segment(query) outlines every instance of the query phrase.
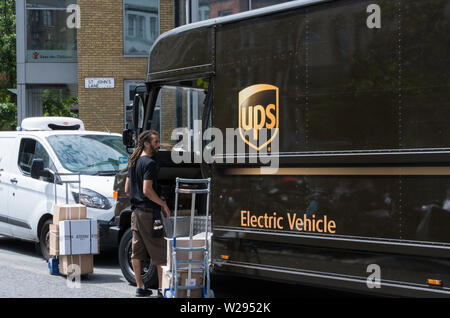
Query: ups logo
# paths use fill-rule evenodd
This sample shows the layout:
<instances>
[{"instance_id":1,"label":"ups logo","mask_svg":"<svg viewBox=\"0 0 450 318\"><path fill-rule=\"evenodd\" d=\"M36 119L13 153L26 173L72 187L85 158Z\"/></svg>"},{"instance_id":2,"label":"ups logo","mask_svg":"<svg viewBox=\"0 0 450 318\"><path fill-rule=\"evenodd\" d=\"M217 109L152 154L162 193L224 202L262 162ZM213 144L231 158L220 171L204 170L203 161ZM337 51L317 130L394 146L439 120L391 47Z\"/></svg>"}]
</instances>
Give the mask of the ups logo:
<instances>
[{"instance_id":1,"label":"ups logo","mask_svg":"<svg viewBox=\"0 0 450 318\"><path fill-rule=\"evenodd\" d=\"M279 90L276 86L265 84L258 84L246 88L239 92L239 133L244 142L258 151L270 144L274 139L278 133L279 113ZM262 129L274 129L272 136L267 136L267 140L259 141L259 131ZM246 137L245 133L250 130L253 130Z\"/></svg>"}]
</instances>

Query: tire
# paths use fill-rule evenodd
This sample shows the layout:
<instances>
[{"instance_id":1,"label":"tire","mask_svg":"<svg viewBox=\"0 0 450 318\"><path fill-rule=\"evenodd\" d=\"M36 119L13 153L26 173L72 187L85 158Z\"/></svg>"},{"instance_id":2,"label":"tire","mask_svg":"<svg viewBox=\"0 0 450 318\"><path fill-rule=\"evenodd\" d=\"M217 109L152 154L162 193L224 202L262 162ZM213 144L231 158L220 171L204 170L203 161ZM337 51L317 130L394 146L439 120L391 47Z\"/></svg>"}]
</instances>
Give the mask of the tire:
<instances>
[{"instance_id":1,"label":"tire","mask_svg":"<svg viewBox=\"0 0 450 318\"><path fill-rule=\"evenodd\" d=\"M131 264L132 244L132 231L130 227L123 235L120 242L119 249L118 253L119 263L122 273L125 278L131 285L136 286L136 282L133 269ZM141 273L143 282L146 287L151 288L157 286L158 282L158 278L156 266L151 264L150 256L147 261L142 263L142 273Z\"/></svg>"},{"instance_id":2,"label":"tire","mask_svg":"<svg viewBox=\"0 0 450 318\"><path fill-rule=\"evenodd\" d=\"M50 259L49 242L50 244L50 234L49 227L51 223L52 225L52 220L50 219L46 221L45 222L42 227L41 230L39 238L39 250L43 258L47 261Z\"/></svg>"}]
</instances>

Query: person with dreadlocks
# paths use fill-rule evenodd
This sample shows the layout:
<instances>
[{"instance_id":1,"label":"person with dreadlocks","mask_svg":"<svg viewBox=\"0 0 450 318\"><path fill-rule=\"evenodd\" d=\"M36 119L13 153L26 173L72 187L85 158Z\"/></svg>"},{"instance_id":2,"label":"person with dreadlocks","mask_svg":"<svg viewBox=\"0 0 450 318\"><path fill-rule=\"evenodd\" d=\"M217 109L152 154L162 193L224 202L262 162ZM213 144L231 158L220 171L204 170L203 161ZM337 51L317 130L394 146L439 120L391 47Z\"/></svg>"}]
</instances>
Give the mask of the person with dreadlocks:
<instances>
[{"instance_id":1,"label":"person with dreadlocks","mask_svg":"<svg viewBox=\"0 0 450 318\"><path fill-rule=\"evenodd\" d=\"M138 138L138 144L130 158L128 164L128 174L125 185L125 191L131 202L132 206L131 229L133 233L132 242L132 251L131 260L137 285L136 296L143 297L152 295L152 290L145 287L142 280L141 273L142 266L141 262L147 260L147 252L150 257L153 264L157 266L159 282L158 297L162 297L161 285L162 281L162 266L166 264L166 243L164 237L164 233L163 224L161 220L161 210L165 213L166 217L170 218L170 211L165 201L160 198L160 188L158 182L158 174L159 166L154 156L159 150L160 144L159 135L156 131L150 130L140 134Z\"/></svg>"}]
</instances>

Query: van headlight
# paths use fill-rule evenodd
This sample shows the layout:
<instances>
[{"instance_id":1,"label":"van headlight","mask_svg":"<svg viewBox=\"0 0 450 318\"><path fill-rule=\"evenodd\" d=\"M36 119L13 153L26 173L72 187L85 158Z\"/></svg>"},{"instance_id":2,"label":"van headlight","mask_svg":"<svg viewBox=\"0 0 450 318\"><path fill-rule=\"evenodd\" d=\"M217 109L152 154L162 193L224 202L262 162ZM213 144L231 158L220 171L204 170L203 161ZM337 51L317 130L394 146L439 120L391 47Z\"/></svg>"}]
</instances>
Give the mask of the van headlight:
<instances>
[{"instance_id":1,"label":"van headlight","mask_svg":"<svg viewBox=\"0 0 450 318\"><path fill-rule=\"evenodd\" d=\"M74 199L76 203L80 203L88 207L107 210L111 208L112 206L110 202L107 198L100 194L94 191L87 189L81 188L81 193L76 192L72 192Z\"/></svg>"}]
</instances>

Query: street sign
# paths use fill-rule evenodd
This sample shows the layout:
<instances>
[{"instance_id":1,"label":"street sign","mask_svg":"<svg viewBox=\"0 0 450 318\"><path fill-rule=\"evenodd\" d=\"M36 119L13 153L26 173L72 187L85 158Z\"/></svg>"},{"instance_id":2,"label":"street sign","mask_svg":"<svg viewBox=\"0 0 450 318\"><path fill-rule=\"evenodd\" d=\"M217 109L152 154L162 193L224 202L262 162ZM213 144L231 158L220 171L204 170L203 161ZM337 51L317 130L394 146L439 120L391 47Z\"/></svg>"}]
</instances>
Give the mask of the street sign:
<instances>
[{"instance_id":1,"label":"street sign","mask_svg":"<svg viewBox=\"0 0 450 318\"><path fill-rule=\"evenodd\" d=\"M85 78L85 88L89 88L87 89L94 88L102 88L100 89L107 88L114 88L115 86L115 82L114 78Z\"/></svg>"}]
</instances>

